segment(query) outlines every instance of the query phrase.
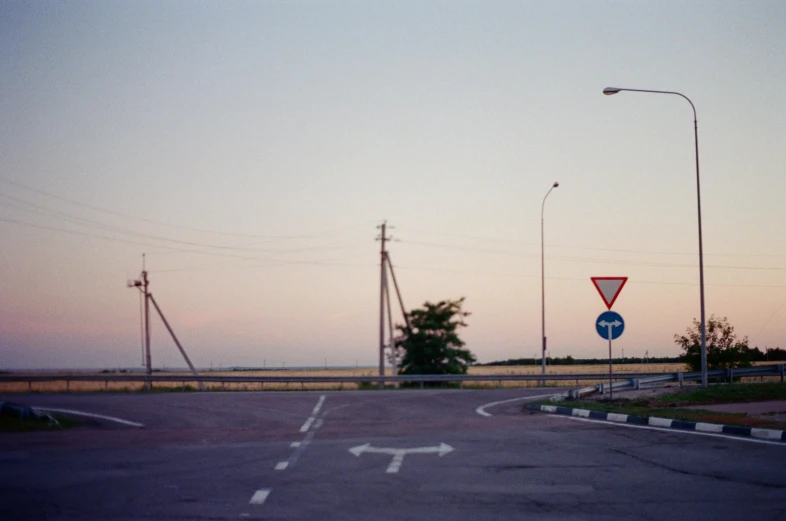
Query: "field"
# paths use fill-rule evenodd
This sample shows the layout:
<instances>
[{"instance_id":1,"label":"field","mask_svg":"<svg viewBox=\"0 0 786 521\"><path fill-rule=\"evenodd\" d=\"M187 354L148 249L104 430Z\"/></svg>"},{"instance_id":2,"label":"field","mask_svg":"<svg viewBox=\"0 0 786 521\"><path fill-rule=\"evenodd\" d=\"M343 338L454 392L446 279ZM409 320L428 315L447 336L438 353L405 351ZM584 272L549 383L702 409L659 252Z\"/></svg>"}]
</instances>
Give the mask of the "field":
<instances>
[{"instance_id":1,"label":"field","mask_svg":"<svg viewBox=\"0 0 786 521\"><path fill-rule=\"evenodd\" d=\"M323 383L277 382L253 383L213 382L205 384L212 391L309 390L347 390L376 387L372 382L378 370L367 368L352 369L330 369L290 370L276 369L253 371L205 371L202 375L214 377L268 376L297 378L305 376L370 377L365 385L351 382L339 383L327 382ZM26 373L13 373L18 381L0 383L0 392L13 393L36 392L92 392L99 391L122 392L134 392L143 390L143 384L135 382L116 382L99 379L104 376L111 377L125 373L47 373L35 372L28 375L62 377L60 381L30 382L25 380ZM607 379L608 365L547 366L547 374L599 374L597 379L588 380L550 381L547 386L566 386L591 385ZM479 366L470 368L469 375L493 375L540 374L541 366ZM615 374L638 372L669 372L686 371L683 364L638 364L614 364L613 369ZM153 389L158 392L196 390L196 384L192 381L190 373L155 371L154 375L183 377L184 381L156 382ZM536 381L502 381L472 382L465 384L464 388L531 387L538 386ZM89 374L95 376L99 381L69 381L69 376L84 376ZM766 381L776 381L776 377L764 377ZM744 380L760 381L758 377ZM392 374L388 368L387 374Z\"/></svg>"}]
</instances>

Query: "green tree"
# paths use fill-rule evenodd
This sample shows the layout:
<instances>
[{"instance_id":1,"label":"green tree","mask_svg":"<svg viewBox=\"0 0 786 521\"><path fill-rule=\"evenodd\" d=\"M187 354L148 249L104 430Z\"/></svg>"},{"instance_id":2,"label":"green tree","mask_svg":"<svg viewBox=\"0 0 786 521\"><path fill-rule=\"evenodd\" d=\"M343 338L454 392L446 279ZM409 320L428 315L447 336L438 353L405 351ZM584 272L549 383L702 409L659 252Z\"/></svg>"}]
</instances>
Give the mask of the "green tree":
<instances>
[{"instance_id":1,"label":"green tree","mask_svg":"<svg viewBox=\"0 0 786 521\"><path fill-rule=\"evenodd\" d=\"M402 352L399 374L465 374L469 365L475 362L476 358L468 349L464 348L465 343L458 337L458 328L467 326L463 319L471 314L462 310L464 298L457 300L447 300L436 303L425 302L423 308L413 310L408 314L410 327L399 325L395 326L400 334L395 340L396 349Z\"/></svg>"},{"instance_id":2,"label":"green tree","mask_svg":"<svg viewBox=\"0 0 786 521\"><path fill-rule=\"evenodd\" d=\"M749 348L747 336L738 341L735 330L726 317L720 318L712 315L706 324L707 365L709 370L714 369L744 367L750 367L754 352ZM687 328L685 335L674 335L674 340L683 350L680 360L687 364L691 371L701 371L701 339L700 322L694 318L692 327Z\"/></svg>"}]
</instances>

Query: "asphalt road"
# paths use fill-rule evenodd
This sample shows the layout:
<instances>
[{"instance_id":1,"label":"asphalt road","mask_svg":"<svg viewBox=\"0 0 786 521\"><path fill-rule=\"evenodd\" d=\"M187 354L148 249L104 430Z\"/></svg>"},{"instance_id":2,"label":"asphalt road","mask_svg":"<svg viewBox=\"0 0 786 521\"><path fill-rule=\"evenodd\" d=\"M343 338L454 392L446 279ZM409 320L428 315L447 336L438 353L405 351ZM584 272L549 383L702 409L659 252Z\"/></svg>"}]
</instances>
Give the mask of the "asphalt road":
<instances>
[{"instance_id":1,"label":"asphalt road","mask_svg":"<svg viewBox=\"0 0 786 521\"><path fill-rule=\"evenodd\" d=\"M786 445L668 431L636 428L523 412L520 401L510 401L482 410L493 416L482 416L476 409L488 403L541 394L542 389L479 391L302 392L24 395L0 396L4 400L98 414L145 425L141 428L93 417L86 426L62 432L0 434L0 520L224 520L490 520L495 519L584 520L650 519L786 520Z\"/></svg>"}]
</instances>

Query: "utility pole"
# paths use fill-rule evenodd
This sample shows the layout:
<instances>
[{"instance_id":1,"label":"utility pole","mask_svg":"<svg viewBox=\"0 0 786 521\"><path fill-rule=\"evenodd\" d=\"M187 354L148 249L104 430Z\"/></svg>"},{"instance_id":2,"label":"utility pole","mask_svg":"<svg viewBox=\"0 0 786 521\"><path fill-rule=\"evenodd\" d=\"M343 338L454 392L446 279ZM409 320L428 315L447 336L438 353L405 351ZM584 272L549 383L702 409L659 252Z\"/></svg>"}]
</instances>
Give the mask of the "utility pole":
<instances>
[{"instance_id":1,"label":"utility pole","mask_svg":"<svg viewBox=\"0 0 786 521\"><path fill-rule=\"evenodd\" d=\"M411 328L409 320L397 282L391 260L390 259L390 255L386 252L385 256L387 263L394 285L397 295L401 310L407 329L411 331Z\"/></svg>"},{"instance_id":2,"label":"utility pole","mask_svg":"<svg viewBox=\"0 0 786 521\"><path fill-rule=\"evenodd\" d=\"M155 308L181 353L193 375L199 377L198 373L184 349L177 338L173 330L164 316L163 313L153 297L153 295L149 293L149 298L152 302ZM198 384L203 391L207 389L202 381L198 381Z\"/></svg>"},{"instance_id":3,"label":"utility pole","mask_svg":"<svg viewBox=\"0 0 786 521\"><path fill-rule=\"evenodd\" d=\"M147 379L145 383L145 390L151 390L152 384L152 372L150 332L150 303L151 301L171 336L181 353L193 375L198 379L199 375L184 349L177 338L175 334L149 290L149 284L148 273L146 270L145 255L143 253L143 269L141 275L141 280L128 280L127 287L134 287L138 288L144 297L144 324L145 346L145 366ZM204 383L201 380L197 380L199 385L202 390L206 390Z\"/></svg>"},{"instance_id":4,"label":"utility pole","mask_svg":"<svg viewBox=\"0 0 786 521\"><path fill-rule=\"evenodd\" d=\"M394 329L392 317L392 309L390 299L390 290L386 283L385 289L387 308L388 328L389 342L391 357L392 374L396 377L398 362L396 356L395 342L394 337ZM393 385L398 388L398 382Z\"/></svg>"},{"instance_id":5,"label":"utility pole","mask_svg":"<svg viewBox=\"0 0 786 521\"><path fill-rule=\"evenodd\" d=\"M379 227L381 232L377 239L381 241L380 258L380 311L379 334L379 376L383 377L385 373L385 318L386 313L385 306L387 306L387 314L389 342L393 375L397 375L398 363L396 355L390 291L387 275L388 268L390 273L407 330L411 330L410 322L403 301L389 254L386 249L386 242L393 238L386 236L387 228L386 220ZM379 383L380 388L384 388L384 383L381 377Z\"/></svg>"},{"instance_id":6,"label":"utility pole","mask_svg":"<svg viewBox=\"0 0 786 521\"><path fill-rule=\"evenodd\" d=\"M150 328L149 290L148 274L146 268L145 254L143 254L143 265L142 278L144 297L145 332L145 352L146 374L148 378L145 384L145 389L149 391L151 388L152 365L151 361Z\"/></svg>"},{"instance_id":7,"label":"utility pole","mask_svg":"<svg viewBox=\"0 0 786 521\"><path fill-rule=\"evenodd\" d=\"M384 346L385 342L384 333L385 327L384 323L385 319L384 307L385 305L386 283L386 251L385 247L387 238L386 233L386 220L380 226L381 232L378 238L381 242L380 259L380 295L379 350L379 376L384 377ZM384 389L384 382L380 377L379 385L380 389Z\"/></svg>"}]
</instances>

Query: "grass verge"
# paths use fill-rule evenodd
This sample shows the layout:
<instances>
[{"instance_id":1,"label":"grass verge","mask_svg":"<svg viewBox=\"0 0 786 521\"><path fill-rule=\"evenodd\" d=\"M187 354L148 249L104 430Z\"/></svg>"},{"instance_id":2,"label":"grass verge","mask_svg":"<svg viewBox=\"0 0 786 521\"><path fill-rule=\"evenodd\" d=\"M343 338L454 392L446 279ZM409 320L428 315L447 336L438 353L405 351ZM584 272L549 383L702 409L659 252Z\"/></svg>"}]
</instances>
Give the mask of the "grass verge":
<instances>
[{"instance_id":1,"label":"grass verge","mask_svg":"<svg viewBox=\"0 0 786 521\"><path fill-rule=\"evenodd\" d=\"M692 405L699 405L733 403L739 403L761 401L786 400L786 385L778 383L761 383L759 384L738 384L730 385L722 384L710 386L706 388L697 387L692 389L658 397L652 400L653 406L662 407L678 407Z\"/></svg>"},{"instance_id":2,"label":"grass verge","mask_svg":"<svg viewBox=\"0 0 786 521\"><path fill-rule=\"evenodd\" d=\"M46 421L39 420L34 418L21 419L19 416L4 413L0 415L0 432L23 432L46 431L57 431L72 428L79 425L78 421L66 416L58 414L51 414L59 423L59 426L55 425L51 425Z\"/></svg>"}]
</instances>

